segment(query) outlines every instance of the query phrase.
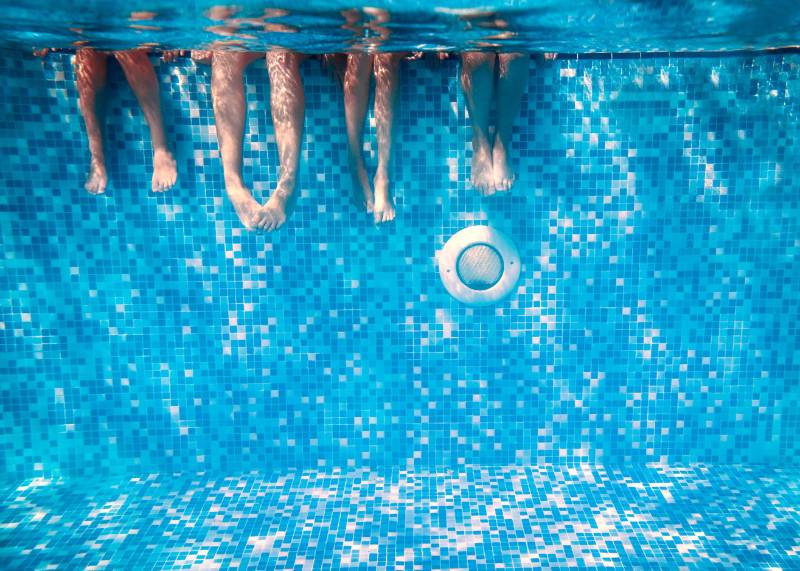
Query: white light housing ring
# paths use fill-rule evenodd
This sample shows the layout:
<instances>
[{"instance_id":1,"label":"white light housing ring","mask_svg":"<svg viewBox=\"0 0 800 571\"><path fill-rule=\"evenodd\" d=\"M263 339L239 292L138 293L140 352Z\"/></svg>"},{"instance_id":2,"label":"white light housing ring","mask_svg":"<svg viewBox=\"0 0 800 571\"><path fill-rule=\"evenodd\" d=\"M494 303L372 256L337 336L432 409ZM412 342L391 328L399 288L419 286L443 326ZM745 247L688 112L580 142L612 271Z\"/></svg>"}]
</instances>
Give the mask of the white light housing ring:
<instances>
[{"instance_id":1,"label":"white light housing ring","mask_svg":"<svg viewBox=\"0 0 800 571\"><path fill-rule=\"evenodd\" d=\"M508 236L496 229L488 226L473 226L459 231L450 238L438 254L438 261L440 277L447 291L457 300L470 306L485 305L495 303L506 297L516 286L521 270L518 250Z\"/></svg>"}]
</instances>

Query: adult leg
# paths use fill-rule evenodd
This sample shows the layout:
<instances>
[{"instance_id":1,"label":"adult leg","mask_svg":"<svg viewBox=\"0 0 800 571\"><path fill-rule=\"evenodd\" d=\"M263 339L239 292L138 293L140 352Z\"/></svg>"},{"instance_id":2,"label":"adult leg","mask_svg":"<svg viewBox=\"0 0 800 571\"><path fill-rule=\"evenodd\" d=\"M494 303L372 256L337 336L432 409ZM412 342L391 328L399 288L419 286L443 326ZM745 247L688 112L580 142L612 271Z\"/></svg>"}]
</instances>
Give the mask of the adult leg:
<instances>
[{"instance_id":1,"label":"adult leg","mask_svg":"<svg viewBox=\"0 0 800 571\"><path fill-rule=\"evenodd\" d=\"M158 82L153 67L148 58L146 50L137 49L123 52L115 52L115 56L120 63L130 86L134 92L141 107L150 130L153 153L153 172L151 185L153 192L162 192L167 190L175 184L177 178L176 163L174 157L168 149L161 110Z\"/></svg>"},{"instance_id":2,"label":"adult leg","mask_svg":"<svg viewBox=\"0 0 800 571\"><path fill-rule=\"evenodd\" d=\"M285 221L293 203L292 199L296 184L304 119L305 103L304 93L300 70L300 64L304 57L300 54L284 50L274 50L267 53L267 63L270 80L270 103L280 163L280 171L279 180L268 201L258 212L254 221L259 228L268 231L274 231L281 227Z\"/></svg>"},{"instance_id":3,"label":"adult leg","mask_svg":"<svg viewBox=\"0 0 800 571\"><path fill-rule=\"evenodd\" d=\"M389 169L391 157L394 128L394 119L397 93L399 84L399 66L404 54L392 53L382 53L375 56L375 62L374 66L376 79L375 98L375 110L378 150L378 163L374 183L375 200L374 209L374 219L376 223L386 222L395 219L395 208L389 189Z\"/></svg>"},{"instance_id":4,"label":"adult leg","mask_svg":"<svg viewBox=\"0 0 800 571\"><path fill-rule=\"evenodd\" d=\"M363 154L363 130L369 96L369 92L373 62L373 56L365 53L352 53L347 55L347 61L344 78L344 91L345 113L349 151L349 162L351 171L354 193L354 200L369 212L373 212L373 193L366 167Z\"/></svg>"},{"instance_id":5,"label":"adult leg","mask_svg":"<svg viewBox=\"0 0 800 571\"><path fill-rule=\"evenodd\" d=\"M498 54L499 76L497 90L497 109L496 130L492 158L495 187L496 191L508 191L514 185L515 175L509 164L508 155L513 124L519 113L522 96L528 83L528 73L530 57L526 54Z\"/></svg>"},{"instance_id":6,"label":"adult leg","mask_svg":"<svg viewBox=\"0 0 800 571\"><path fill-rule=\"evenodd\" d=\"M251 192L244 184L242 176L242 149L246 106L243 81L244 68L259 55L239 52L219 51L214 54L211 62L212 66L211 91L215 122L223 169L226 192L242 223L247 229L254 230L253 218L261 206L253 197Z\"/></svg>"},{"instance_id":7,"label":"adult leg","mask_svg":"<svg viewBox=\"0 0 800 571\"><path fill-rule=\"evenodd\" d=\"M492 165L492 151L488 133L489 127L490 106L493 97L495 54L486 52L463 52L462 59L461 81L473 129L471 176L472 185L483 195L490 195L494 193L495 189Z\"/></svg>"},{"instance_id":8,"label":"adult leg","mask_svg":"<svg viewBox=\"0 0 800 571\"><path fill-rule=\"evenodd\" d=\"M91 160L89 173L84 187L90 194L100 194L105 192L108 179L105 160L103 141L103 129L101 121L98 116L102 117L104 109L107 62L107 56L92 49L84 48L76 51L75 62L79 105L85 125L90 148Z\"/></svg>"}]
</instances>

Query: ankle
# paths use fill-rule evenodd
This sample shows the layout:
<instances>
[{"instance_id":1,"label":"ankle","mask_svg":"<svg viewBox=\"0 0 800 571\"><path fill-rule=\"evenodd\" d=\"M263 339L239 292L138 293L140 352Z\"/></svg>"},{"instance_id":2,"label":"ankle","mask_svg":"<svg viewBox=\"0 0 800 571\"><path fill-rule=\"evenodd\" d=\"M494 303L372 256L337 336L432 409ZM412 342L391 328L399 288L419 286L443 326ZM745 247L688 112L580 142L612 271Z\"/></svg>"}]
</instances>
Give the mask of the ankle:
<instances>
[{"instance_id":1,"label":"ankle","mask_svg":"<svg viewBox=\"0 0 800 571\"><path fill-rule=\"evenodd\" d=\"M480 137L474 137L472 143L472 147L473 153L490 153L492 149L493 145L490 144L488 138L482 136Z\"/></svg>"},{"instance_id":2,"label":"ankle","mask_svg":"<svg viewBox=\"0 0 800 571\"><path fill-rule=\"evenodd\" d=\"M294 188L296 181L296 172L281 172L277 186L280 188L283 187L289 187Z\"/></svg>"},{"instance_id":3,"label":"ankle","mask_svg":"<svg viewBox=\"0 0 800 571\"><path fill-rule=\"evenodd\" d=\"M251 192L244 185L240 184L227 184L226 182L225 188L228 195L232 197L236 197L248 195L251 195Z\"/></svg>"}]
</instances>

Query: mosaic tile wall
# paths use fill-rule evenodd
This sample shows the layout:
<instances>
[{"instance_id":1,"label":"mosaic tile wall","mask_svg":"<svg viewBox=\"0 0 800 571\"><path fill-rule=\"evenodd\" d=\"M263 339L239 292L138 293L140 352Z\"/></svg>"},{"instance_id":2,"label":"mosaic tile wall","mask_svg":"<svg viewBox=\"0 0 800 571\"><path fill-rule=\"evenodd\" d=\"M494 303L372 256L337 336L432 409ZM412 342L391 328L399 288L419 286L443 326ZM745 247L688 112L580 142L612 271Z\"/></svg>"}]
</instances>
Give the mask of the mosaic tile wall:
<instances>
[{"instance_id":1,"label":"mosaic tile wall","mask_svg":"<svg viewBox=\"0 0 800 571\"><path fill-rule=\"evenodd\" d=\"M376 227L350 203L341 90L316 60L304 63L307 111L299 206L286 228L271 237L244 232L224 195L210 100L210 70L186 60L157 65L166 123L179 163L179 185L164 196L150 193L146 125L119 68L110 68L108 135L111 189L100 198L82 191L88 157L68 53L44 59L0 51L0 153L0 240L0 472L7 478L167 471L390 467L402 469L579 461L613 464L646 462L793 463L800 454L800 130L800 56L561 60L534 63L513 150L521 176L511 195L483 199L468 187L469 129L455 63L410 62L404 66L394 177L399 216L391 226ZM518 287L508 300L492 308L468 309L449 297L439 282L434 255L448 237L465 226L490 223L507 232L519 247L524 267ZM244 175L263 199L276 179L277 157L268 105L269 86L265 69L257 63L247 73L248 116Z\"/></svg>"}]
</instances>

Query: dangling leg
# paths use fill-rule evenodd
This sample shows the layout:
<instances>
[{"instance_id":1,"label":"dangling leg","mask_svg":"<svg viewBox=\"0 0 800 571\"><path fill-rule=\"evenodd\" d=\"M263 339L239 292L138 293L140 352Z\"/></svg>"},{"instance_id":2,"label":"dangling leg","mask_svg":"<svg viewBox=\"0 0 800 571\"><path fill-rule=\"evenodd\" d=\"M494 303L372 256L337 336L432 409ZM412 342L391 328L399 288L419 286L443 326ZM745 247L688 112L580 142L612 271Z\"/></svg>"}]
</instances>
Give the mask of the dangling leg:
<instances>
[{"instance_id":1,"label":"dangling leg","mask_svg":"<svg viewBox=\"0 0 800 571\"><path fill-rule=\"evenodd\" d=\"M91 49L86 48L76 51L75 62L79 105L84 121L88 138L91 157L90 170L84 187L90 194L100 194L105 192L108 178L105 161L103 142L103 127L98 115L103 116L105 97L104 91L106 82L107 56Z\"/></svg>"},{"instance_id":2,"label":"dangling leg","mask_svg":"<svg viewBox=\"0 0 800 571\"><path fill-rule=\"evenodd\" d=\"M128 81L139 102L150 130L153 153L153 171L151 187L154 192L162 192L167 190L175 184L177 178L176 163L167 145L161 110L158 83L153 67L148 58L146 51L137 49L123 52L115 52L115 56L120 63Z\"/></svg>"},{"instance_id":3,"label":"dangling leg","mask_svg":"<svg viewBox=\"0 0 800 571\"><path fill-rule=\"evenodd\" d=\"M349 149L349 161L353 184L355 202L370 212L373 212L373 194L363 155L363 130L369 96L369 92L373 62L373 56L365 53L352 53L347 55L347 61L344 79L344 92L345 112Z\"/></svg>"},{"instance_id":4,"label":"dangling leg","mask_svg":"<svg viewBox=\"0 0 800 571\"><path fill-rule=\"evenodd\" d=\"M259 210L254 221L259 228L268 231L275 231L283 225L291 208L293 195L296 183L304 118L305 103L303 86L300 74L300 64L304 56L300 54L283 50L275 50L267 53L267 62L270 81L270 104L279 156L280 166L279 180L267 203Z\"/></svg>"},{"instance_id":5,"label":"dangling leg","mask_svg":"<svg viewBox=\"0 0 800 571\"><path fill-rule=\"evenodd\" d=\"M480 52L463 52L462 59L461 81L473 129L471 176L472 185L483 195L490 195L494 193L494 181L492 167L492 151L488 133L489 125L490 105L493 97L495 54Z\"/></svg>"},{"instance_id":6,"label":"dangling leg","mask_svg":"<svg viewBox=\"0 0 800 571\"><path fill-rule=\"evenodd\" d=\"M220 51L213 54L212 61L211 93L218 141L223 168L226 191L243 225L250 230L254 229L253 219L261 205L254 199L250 190L244 185L242 175L242 149L246 106L243 81L244 68L260 55L238 52Z\"/></svg>"},{"instance_id":7,"label":"dangling leg","mask_svg":"<svg viewBox=\"0 0 800 571\"><path fill-rule=\"evenodd\" d=\"M499 77L497 91L497 114L495 139L493 146L493 168L495 188L498 191L509 191L515 182L515 175L509 164L508 157L513 124L519 113L522 96L528 83L529 55L518 54L498 54Z\"/></svg>"},{"instance_id":8,"label":"dangling leg","mask_svg":"<svg viewBox=\"0 0 800 571\"><path fill-rule=\"evenodd\" d=\"M395 219L395 207L389 189L389 167L391 160L396 99L399 83L399 66L404 54L392 53L382 53L375 56L375 74L376 78L375 99L375 110L378 150L378 163L374 180L375 201L374 208L374 219L376 223L386 222Z\"/></svg>"}]
</instances>

